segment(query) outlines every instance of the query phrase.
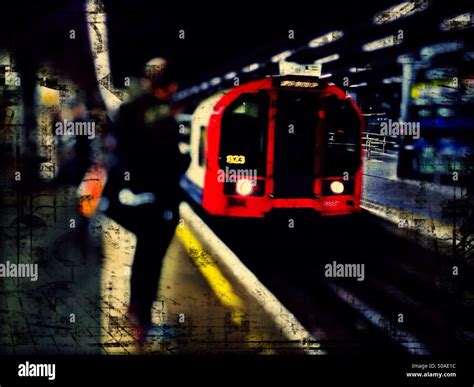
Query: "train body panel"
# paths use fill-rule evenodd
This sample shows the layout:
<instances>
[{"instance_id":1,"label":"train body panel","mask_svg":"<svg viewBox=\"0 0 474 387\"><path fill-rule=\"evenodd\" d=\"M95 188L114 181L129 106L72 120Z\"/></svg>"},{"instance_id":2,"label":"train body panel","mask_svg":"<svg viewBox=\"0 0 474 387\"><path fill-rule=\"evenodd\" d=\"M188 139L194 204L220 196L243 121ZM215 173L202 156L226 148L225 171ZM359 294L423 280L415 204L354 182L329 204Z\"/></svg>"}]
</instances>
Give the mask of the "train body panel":
<instances>
[{"instance_id":1,"label":"train body panel","mask_svg":"<svg viewBox=\"0 0 474 387\"><path fill-rule=\"evenodd\" d=\"M191 133L192 163L181 183L183 187L209 214L222 216L263 218L273 210L286 209L310 209L323 216L349 214L360 211L360 199L362 184L362 148L360 142L363 120L359 109L351 98L335 85L322 82L317 78L304 76L286 76L282 77L269 77L243 85L210 97L198 106L193 117Z\"/></svg>"}]
</instances>

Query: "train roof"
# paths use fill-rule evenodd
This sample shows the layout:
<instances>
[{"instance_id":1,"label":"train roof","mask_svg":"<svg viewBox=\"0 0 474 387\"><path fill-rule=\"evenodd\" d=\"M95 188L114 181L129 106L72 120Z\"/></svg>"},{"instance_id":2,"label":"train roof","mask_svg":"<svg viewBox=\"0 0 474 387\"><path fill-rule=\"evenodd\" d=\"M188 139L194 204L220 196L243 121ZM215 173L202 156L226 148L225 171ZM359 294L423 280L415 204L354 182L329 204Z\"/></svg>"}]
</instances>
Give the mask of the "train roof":
<instances>
[{"instance_id":1,"label":"train roof","mask_svg":"<svg viewBox=\"0 0 474 387\"><path fill-rule=\"evenodd\" d=\"M324 92L330 94L335 94L342 98L346 97L346 93L334 84L320 79L319 77L302 75L279 75L275 76L269 76L248 82L230 89L226 89L213 94L202 101L196 108L193 114L194 119L207 121L212 113L218 111L228 104L229 100L233 100L235 96L245 93L255 93L262 90L276 89L291 90L303 90L311 92L315 91Z\"/></svg>"}]
</instances>

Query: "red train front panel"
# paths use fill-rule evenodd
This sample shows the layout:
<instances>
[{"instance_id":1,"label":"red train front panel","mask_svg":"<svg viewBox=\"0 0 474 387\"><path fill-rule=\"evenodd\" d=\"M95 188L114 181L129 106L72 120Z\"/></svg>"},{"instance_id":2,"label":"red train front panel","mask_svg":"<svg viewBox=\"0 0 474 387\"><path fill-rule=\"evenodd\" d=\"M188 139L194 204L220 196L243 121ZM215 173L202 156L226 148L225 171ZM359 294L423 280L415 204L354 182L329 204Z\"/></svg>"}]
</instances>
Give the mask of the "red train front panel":
<instances>
[{"instance_id":1,"label":"red train front panel","mask_svg":"<svg viewBox=\"0 0 474 387\"><path fill-rule=\"evenodd\" d=\"M362 161L361 132L363 128L362 116L356 104L334 85L320 82L317 78L288 76L267 78L234 88L226 94L216 103L207 128L207 159L202 205L210 214L240 217L263 217L274 209L311 209L323 215L336 215L349 214L359 211L362 180Z\"/></svg>"}]
</instances>

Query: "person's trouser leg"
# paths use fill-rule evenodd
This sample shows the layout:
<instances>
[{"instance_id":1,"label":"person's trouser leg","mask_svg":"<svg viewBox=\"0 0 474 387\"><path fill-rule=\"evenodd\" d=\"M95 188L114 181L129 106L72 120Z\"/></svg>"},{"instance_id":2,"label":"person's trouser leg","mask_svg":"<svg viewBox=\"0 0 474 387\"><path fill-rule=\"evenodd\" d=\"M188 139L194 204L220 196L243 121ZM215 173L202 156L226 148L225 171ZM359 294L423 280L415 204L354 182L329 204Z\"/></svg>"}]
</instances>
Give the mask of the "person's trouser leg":
<instances>
[{"instance_id":1,"label":"person's trouser leg","mask_svg":"<svg viewBox=\"0 0 474 387\"><path fill-rule=\"evenodd\" d=\"M131 287L131 292L130 303L139 320L140 325L148 327L151 323L151 309L157 295L163 260L174 233L176 225L176 222L160 222L160 224L155 226L156 233L154 234L147 230L141 233L137 233L137 243L135 255L132 266Z\"/></svg>"}]
</instances>

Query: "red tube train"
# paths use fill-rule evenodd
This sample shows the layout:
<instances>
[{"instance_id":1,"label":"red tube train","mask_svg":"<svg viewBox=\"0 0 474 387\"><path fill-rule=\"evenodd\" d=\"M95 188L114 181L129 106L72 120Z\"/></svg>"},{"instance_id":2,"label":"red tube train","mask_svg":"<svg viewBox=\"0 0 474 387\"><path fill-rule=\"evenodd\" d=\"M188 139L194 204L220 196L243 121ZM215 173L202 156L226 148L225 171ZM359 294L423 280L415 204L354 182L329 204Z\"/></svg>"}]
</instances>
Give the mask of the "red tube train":
<instances>
[{"instance_id":1,"label":"red tube train","mask_svg":"<svg viewBox=\"0 0 474 387\"><path fill-rule=\"evenodd\" d=\"M362 158L361 134L364 123L361 113L354 101L335 85L312 76L291 75L269 77L247 83L209 97L197 107L192 117L190 144L192 162L181 182L183 189L210 214L220 216L262 218L274 211L285 209L310 210L324 216L353 214L360 211L360 203L362 180Z\"/></svg>"}]
</instances>

